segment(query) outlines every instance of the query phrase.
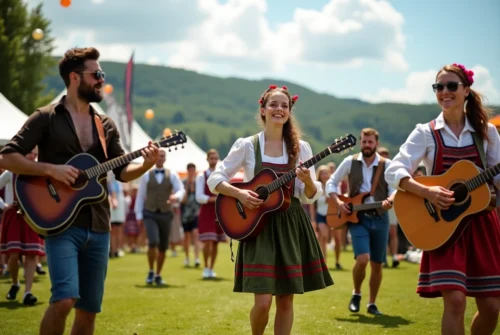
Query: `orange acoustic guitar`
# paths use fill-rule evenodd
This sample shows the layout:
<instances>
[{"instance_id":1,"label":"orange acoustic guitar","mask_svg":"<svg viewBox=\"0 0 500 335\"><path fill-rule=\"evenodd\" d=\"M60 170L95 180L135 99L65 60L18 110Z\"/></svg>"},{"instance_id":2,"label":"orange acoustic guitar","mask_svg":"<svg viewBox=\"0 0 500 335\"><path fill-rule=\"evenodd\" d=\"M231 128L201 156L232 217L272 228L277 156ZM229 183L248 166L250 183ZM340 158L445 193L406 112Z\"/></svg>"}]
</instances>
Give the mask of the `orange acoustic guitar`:
<instances>
[{"instance_id":1,"label":"orange acoustic guitar","mask_svg":"<svg viewBox=\"0 0 500 335\"><path fill-rule=\"evenodd\" d=\"M452 165L443 175L415 177L416 181L427 186L441 186L454 192L455 203L446 210L441 210L427 200L412 193L403 191L397 191L394 200L394 207L397 218L402 229L409 242L416 248L426 251L434 250L454 242L461 234L469 222L467 218L471 215L484 211L490 211L494 209L496 204L496 198L492 193L487 182L500 173L500 163L481 172L477 166L468 160L461 160Z\"/></svg>"},{"instance_id":2,"label":"orange acoustic guitar","mask_svg":"<svg viewBox=\"0 0 500 335\"><path fill-rule=\"evenodd\" d=\"M256 237L260 232L266 223L266 215L278 210L285 211L289 208L292 195L284 185L296 178L295 169L293 169L279 177L272 169L263 169L248 182L231 183L231 185L240 189L252 190L258 194L260 199L265 200L258 208L252 209L247 208L236 198L228 196L218 193L215 204L217 220L219 225L226 235L232 239L243 241ZM356 138L352 135L346 135L338 140L321 152L299 166L309 168L322 159L333 153L339 153L347 150L356 144Z\"/></svg>"},{"instance_id":3,"label":"orange acoustic guitar","mask_svg":"<svg viewBox=\"0 0 500 335\"><path fill-rule=\"evenodd\" d=\"M382 207L383 201L379 201L372 203L365 204L364 202L366 198L370 196L370 192L363 192L351 198L341 195L337 195L338 198L346 204L347 204L350 209L351 213L348 215L344 215L337 207L336 203L332 198L328 198L327 202L328 204L328 208L326 217L327 225L332 229L339 229L344 227L348 223L358 223L359 219L358 214L363 211L369 211L377 209Z\"/></svg>"}]
</instances>

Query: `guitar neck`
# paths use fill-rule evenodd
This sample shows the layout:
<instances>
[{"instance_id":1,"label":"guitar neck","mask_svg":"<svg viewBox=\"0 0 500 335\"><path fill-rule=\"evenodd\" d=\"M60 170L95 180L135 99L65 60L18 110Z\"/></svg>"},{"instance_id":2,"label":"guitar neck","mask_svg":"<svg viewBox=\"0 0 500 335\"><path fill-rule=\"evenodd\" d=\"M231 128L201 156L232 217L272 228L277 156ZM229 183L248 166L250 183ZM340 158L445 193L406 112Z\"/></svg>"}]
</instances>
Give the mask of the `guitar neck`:
<instances>
[{"instance_id":1,"label":"guitar neck","mask_svg":"<svg viewBox=\"0 0 500 335\"><path fill-rule=\"evenodd\" d=\"M496 175L500 174L500 163L499 163L487 169L473 178L472 178L466 182L465 183L466 186L469 192L477 188L483 184L494 178Z\"/></svg>"},{"instance_id":2,"label":"guitar neck","mask_svg":"<svg viewBox=\"0 0 500 335\"><path fill-rule=\"evenodd\" d=\"M296 177L296 167L281 176L267 186L269 194L277 190ZM332 153L331 148L327 148L299 166L297 167L302 167L309 168Z\"/></svg>"},{"instance_id":3,"label":"guitar neck","mask_svg":"<svg viewBox=\"0 0 500 335\"><path fill-rule=\"evenodd\" d=\"M107 172L129 163L135 159L141 156L141 152L144 148L137 150L128 154L112 159L101 164L95 166L84 171L89 179L107 173ZM153 145L159 148L159 145L156 141Z\"/></svg>"},{"instance_id":4,"label":"guitar neck","mask_svg":"<svg viewBox=\"0 0 500 335\"><path fill-rule=\"evenodd\" d=\"M383 202L381 201L379 201L377 202L365 204L353 205L352 208L353 211L374 210L373 209L383 208L382 207Z\"/></svg>"}]
</instances>

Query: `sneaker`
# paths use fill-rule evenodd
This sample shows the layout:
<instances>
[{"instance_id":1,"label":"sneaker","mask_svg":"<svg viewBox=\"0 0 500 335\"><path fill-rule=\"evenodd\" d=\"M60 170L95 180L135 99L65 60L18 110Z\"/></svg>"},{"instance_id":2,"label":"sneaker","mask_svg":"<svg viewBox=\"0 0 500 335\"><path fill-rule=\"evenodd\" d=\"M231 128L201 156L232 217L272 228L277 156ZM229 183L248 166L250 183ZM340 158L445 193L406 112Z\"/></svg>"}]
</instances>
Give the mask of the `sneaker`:
<instances>
[{"instance_id":1,"label":"sneaker","mask_svg":"<svg viewBox=\"0 0 500 335\"><path fill-rule=\"evenodd\" d=\"M379 311L376 305L374 304L370 304L367 309L367 311L369 314L376 315L383 315L383 313Z\"/></svg>"},{"instance_id":2,"label":"sneaker","mask_svg":"<svg viewBox=\"0 0 500 335\"><path fill-rule=\"evenodd\" d=\"M148 275L146 279L146 284L152 284L154 279L154 271L150 271L149 270Z\"/></svg>"},{"instance_id":3,"label":"sneaker","mask_svg":"<svg viewBox=\"0 0 500 335\"><path fill-rule=\"evenodd\" d=\"M210 276L210 269L208 268L204 268L202 275L202 278L205 279L209 278Z\"/></svg>"},{"instance_id":4,"label":"sneaker","mask_svg":"<svg viewBox=\"0 0 500 335\"><path fill-rule=\"evenodd\" d=\"M189 259L185 259L184 261L184 265L185 267L189 267Z\"/></svg>"},{"instance_id":5,"label":"sneaker","mask_svg":"<svg viewBox=\"0 0 500 335\"><path fill-rule=\"evenodd\" d=\"M343 270L343 268L340 263L336 263L336 270Z\"/></svg>"},{"instance_id":6,"label":"sneaker","mask_svg":"<svg viewBox=\"0 0 500 335\"><path fill-rule=\"evenodd\" d=\"M359 312L360 308L361 295L357 295L353 294L349 304L349 310L354 313L355 313Z\"/></svg>"},{"instance_id":7,"label":"sneaker","mask_svg":"<svg viewBox=\"0 0 500 335\"><path fill-rule=\"evenodd\" d=\"M9 291L6 296L7 300L15 300L17 296L17 294L20 288L20 285L12 285Z\"/></svg>"},{"instance_id":8,"label":"sneaker","mask_svg":"<svg viewBox=\"0 0 500 335\"><path fill-rule=\"evenodd\" d=\"M24 296L23 303L25 305L32 306L37 302L37 298L30 293L28 293Z\"/></svg>"},{"instance_id":9,"label":"sneaker","mask_svg":"<svg viewBox=\"0 0 500 335\"><path fill-rule=\"evenodd\" d=\"M198 268L200 266L200 262L199 259L196 259L195 262L195 268Z\"/></svg>"},{"instance_id":10,"label":"sneaker","mask_svg":"<svg viewBox=\"0 0 500 335\"><path fill-rule=\"evenodd\" d=\"M214 269L210 269L209 272L209 278L216 278L217 276L217 274L212 270Z\"/></svg>"},{"instance_id":11,"label":"sneaker","mask_svg":"<svg viewBox=\"0 0 500 335\"><path fill-rule=\"evenodd\" d=\"M167 284L163 281L161 276L160 275L156 275L154 279L155 283L160 286L166 285Z\"/></svg>"},{"instance_id":12,"label":"sneaker","mask_svg":"<svg viewBox=\"0 0 500 335\"><path fill-rule=\"evenodd\" d=\"M36 273L40 275L45 275L46 273L46 272L39 263L36 267Z\"/></svg>"}]
</instances>

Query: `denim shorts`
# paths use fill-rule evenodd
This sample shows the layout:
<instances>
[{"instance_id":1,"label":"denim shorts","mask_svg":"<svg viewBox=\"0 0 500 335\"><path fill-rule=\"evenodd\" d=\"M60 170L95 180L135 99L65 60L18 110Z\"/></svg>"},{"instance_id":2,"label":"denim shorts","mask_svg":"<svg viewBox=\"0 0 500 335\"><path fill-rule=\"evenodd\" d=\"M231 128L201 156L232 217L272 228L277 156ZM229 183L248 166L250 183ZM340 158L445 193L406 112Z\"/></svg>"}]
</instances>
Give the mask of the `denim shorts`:
<instances>
[{"instance_id":1,"label":"denim shorts","mask_svg":"<svg viewBox=\"0 0 500 335\"><path fill-rule=\"evenodd\" d=\"M45 244L47 261L51 283L51 303L64 299L77 299L74 307L92 313L101 313L105 281L109 256L110 240L109 233L96 233L87 228L77 227L72 226L60 234L45 237Z\"/></svg>"},{"instance_id":2,"label":"denim shorts","mask_svg":"<svg viewBox=\"0 0 500 335\"><path fill-rule=\"evenodd\" d=\"M389 221L387 212L380 216L369 216L362 213L359 214L359 222L355 224L350 224L348 225L351 236L355 259L358 255L365 254L370 254L370 260L374 262L382 264L385 261L386 257L389 232Z\"/></svg>"}]
</instances>

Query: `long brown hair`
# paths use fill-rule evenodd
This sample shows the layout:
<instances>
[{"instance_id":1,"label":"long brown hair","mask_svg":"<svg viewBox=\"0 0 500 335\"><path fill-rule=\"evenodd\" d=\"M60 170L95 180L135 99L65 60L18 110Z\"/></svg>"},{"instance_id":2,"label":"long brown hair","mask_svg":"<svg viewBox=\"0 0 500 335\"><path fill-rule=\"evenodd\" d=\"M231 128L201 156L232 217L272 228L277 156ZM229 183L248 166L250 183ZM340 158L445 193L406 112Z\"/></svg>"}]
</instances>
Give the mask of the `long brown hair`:
<instances>
[{"instance_id":1,"label":"long brown hair","mask_svg":"<svg viewBox=\"0 0 500 335\"><path fill-rule=\"evenodd\" d=\"M301 132L292 112L296 99L293 99L286 86L282 87L278 87L272 84L261 96L259 102L260 106L258 114L258 120L262 127L265 123L265 117L260 112L260 108L265 108L266 105L270 97L276 92L280 92L286 95L289 99L290 113L288 120L283 126L283 135L287 150L288 158L288 164L289 168L294 168L299 158Z\"/></svg>"},{"instance_id":2,"label":"long brown hair","mask_svg":"<svg viewBox=\"0 0 500 335\"><path fill-rule=\"evenodd\" d=\"M451 72L457 75L460 79L464 86L469 88L470 92L466 99L466 115L474 130L479 134L481 138L487 139L488 120L492 113L491 109L487 107L482 103L485 98L484 95L471 88L472 83L465 71L457 65L451 64L442 67L436 76L437 77L442 71Z\"/></svg>"}]
</instances>

